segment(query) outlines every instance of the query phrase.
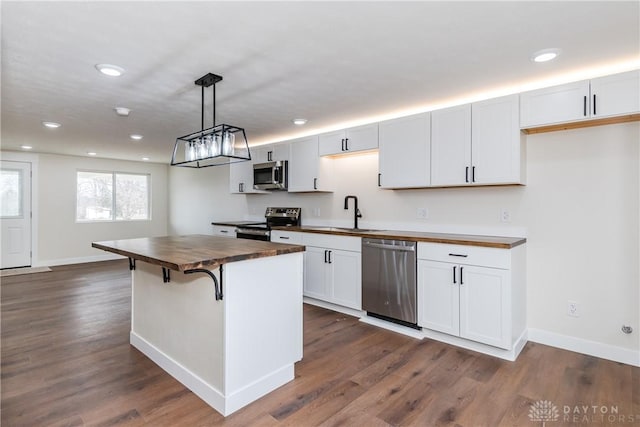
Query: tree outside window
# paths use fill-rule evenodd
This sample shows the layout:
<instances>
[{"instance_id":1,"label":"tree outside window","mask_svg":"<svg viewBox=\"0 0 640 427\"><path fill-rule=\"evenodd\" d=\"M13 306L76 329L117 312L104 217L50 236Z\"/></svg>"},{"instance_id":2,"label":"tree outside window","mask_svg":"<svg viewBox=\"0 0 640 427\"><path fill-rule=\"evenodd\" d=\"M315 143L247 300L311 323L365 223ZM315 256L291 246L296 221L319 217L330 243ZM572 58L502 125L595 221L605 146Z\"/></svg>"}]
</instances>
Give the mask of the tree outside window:
<instances>
[{"instance_id":1,"label":"tree outside window","mask_svg":"<svg viewBox=\"0 0 640 427\"><path fill-rule=\"evenodd\" d=\"M150 176L146 174L136 174L111 172L77 171L77 200L76 221L117 221L150 220L150 184Z\"/></svg>"}]
</instances>

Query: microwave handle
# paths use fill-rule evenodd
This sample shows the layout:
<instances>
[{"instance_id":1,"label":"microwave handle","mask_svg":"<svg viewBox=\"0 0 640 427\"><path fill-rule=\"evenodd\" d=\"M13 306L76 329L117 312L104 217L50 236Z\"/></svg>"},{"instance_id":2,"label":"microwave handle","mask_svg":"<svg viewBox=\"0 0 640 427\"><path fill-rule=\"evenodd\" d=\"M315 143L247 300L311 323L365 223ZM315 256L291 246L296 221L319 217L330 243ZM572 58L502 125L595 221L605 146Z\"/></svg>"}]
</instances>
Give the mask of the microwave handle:
<instances>
[{"instance_id":1,"label":"microwave handle","mask_svg":"<svg viewBox=\"0 0 640 427\"><path fill-rule=\"evenodd\" d=\"M275 183L279 183L280 179L280 167L275 167L273 173L273 182Z\"/></svg>"}]
</instances>

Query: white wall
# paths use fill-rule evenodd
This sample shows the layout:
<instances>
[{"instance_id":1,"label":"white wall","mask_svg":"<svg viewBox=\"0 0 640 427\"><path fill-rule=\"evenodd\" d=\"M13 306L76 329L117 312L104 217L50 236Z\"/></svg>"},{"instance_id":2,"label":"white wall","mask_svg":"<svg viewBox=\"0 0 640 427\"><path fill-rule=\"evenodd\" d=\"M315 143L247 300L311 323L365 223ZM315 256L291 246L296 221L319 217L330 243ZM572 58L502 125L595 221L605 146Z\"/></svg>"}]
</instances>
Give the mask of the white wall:
<instances>
[{"instance_id":1,"label":"white wall","mask_svg":"<svg viewBox=\"0 0 640 427\"><path fill-rule=\"evenodd\" d=\"M168 166L160 164L44 154L38 154L38 175L37 179L38 197L33 203L38 210L38 221L33 225L37 230L38 258L34 260L34 265L54 265L88 261L113 257L103 251L91 248L91 243L97 241L163 235L167 235L167 200ZM113 171L151 174L152 204L151 221L138 221L78 223L75 219L76 211L76 173L78 169L87 170Z\"/></svg>"},{"instance_id":2,"label":"white wall","mask_svg":"<svg viewBox=\"0 0 640 427\"><path fill-rule=\"evenodd\" d=\"M228 191L228 166L186 171L174 167L170 173L171 229L177 232L208 232L211 220L262 218L266 206L302 206L304 223L351 225L353 210L343 210L344 195L357 195L362 213L361 227L468 232L508 235L527 235L528 327L537 332L537 340L550 342L571 339L575 349L594 343L601 348L622 349L633 357L640 358L640 321L638 306L640 299L639 241L640 231L639 123L629 123L527 136L527 186L405 190L381 190L377 188L377 153L334 159L337 186L333 194L290 194L279 192L266 195L230 195ZM567 300L578 301L581 313L579 318L567 317ZM504 207L511 211L511 223L500 222L500 212ZM428 220L417 220L416 208L429 208ZM634 334L626 335L620 331L623 324L633 326ZM320 217L310 215L318 207Z\"/></svg>"}]
</instances>

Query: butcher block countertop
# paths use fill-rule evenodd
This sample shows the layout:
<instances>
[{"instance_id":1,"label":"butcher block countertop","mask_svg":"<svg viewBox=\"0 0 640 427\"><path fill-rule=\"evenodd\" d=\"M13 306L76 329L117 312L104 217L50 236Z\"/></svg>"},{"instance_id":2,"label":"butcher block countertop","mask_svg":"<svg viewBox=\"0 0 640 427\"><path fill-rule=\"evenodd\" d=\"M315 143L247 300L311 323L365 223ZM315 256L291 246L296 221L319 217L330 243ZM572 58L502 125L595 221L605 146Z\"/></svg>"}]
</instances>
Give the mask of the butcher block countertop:
<instances>
[{"instance_id":1,"label":"butcher block countertop","mask_svg":"<svg viewBox=\"0 0 640 427\"><path fill-rule=\"evenodd\" d=\"M170 236L130 239L96 242L92 243L92 247L125 256L134 259L157 265L173 270L182 271L200 268L206 268L211 269L223 264L252 259L305 251L305 247L301 245L292 245L244 239L235 239L205 235L186 235L184 236Z\"/></svg>"},{"instance_id":2,"label":"butcher block countertop","mask_svg":"<svg viewBox=\"0 0 640 427\"><path fill-rule=\"evenodd\" d=\"M506 249L510 249L525 243L527 238L515 237L487 236L422 232L390 230L357 230L345 228L329 227L302 226L300 227L273 227L277 230L295 232L302 232L351 236L371 238L401 240L421 242L426 242L452 244L472 246L487 247Z\"/></svg>"}]
</instances>

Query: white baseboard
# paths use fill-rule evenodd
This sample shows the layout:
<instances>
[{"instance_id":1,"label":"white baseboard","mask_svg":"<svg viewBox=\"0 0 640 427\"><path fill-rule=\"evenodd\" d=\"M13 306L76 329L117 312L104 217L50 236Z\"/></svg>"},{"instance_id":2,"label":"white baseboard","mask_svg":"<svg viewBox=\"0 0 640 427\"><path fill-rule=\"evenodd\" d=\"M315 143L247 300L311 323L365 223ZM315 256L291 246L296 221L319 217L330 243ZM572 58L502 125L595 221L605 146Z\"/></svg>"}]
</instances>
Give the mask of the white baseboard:
<instances>
[{"instance_id":1,"label":"white baseboard","mask_svg":"<svg viewBox=\"0 0 640 427\"><path fill-rule=\"evenodd\" d=\"M538 329L530 328L528 332L529 340L538 343L593 356L605 359L640 367L640 350L633 350L625 348L583 339Z\"/></svg>"},{"instance_id":2,"label":"white baseboard","mask_svg":"<svg viewBox=\"0 0 640 427\"><path fill-rule=\"evenodd\" d=\"M222 392L218 390L137 334L131 330L130 335L130 343L148 357L155 363L217 411L225 417L281 386L294 379L295 375L293 363L267 375L227 396Z\"/></svg>"},{"instance_id":3,"label":"white baseboard","mask_svg":"<svg viewBox=\"0 0 640 427\"><path fill-rule=\"evenodd\" d=\"M51 266L55 266L86 263L104 261L120 259L126 259L126 257L119 255L111 253L106 253L102 255L68 258L55 259L51 260L40 260L34 263L33 267Z\"/></svg>"},{"instance_id":4,"label":"white baseboard","mask_svg":"<svg viewBox=\"0 0 640 427\"><path fill-rule=\"evenodd\" d=\"M493 356L510 361L515 361L523 348L527 341L527 331L525 330L516 341L513 346L512 350L508 350L468 340L458 337L428 329L423 329L424 337L432 339L474 351Z\"/></svg>"},{"instance_id":5,"label":"white baseboard","mask_svg":"<svg viewBox=\"0 0 640 427\"><path fill-rule=\"evenodd\" d=\"M312 305L338 312L355 317L360 318L367 314L363 311L350 308L319 300L313 298L307 297L303 297L303 302Z\"/></svg>"}]
</instances>

